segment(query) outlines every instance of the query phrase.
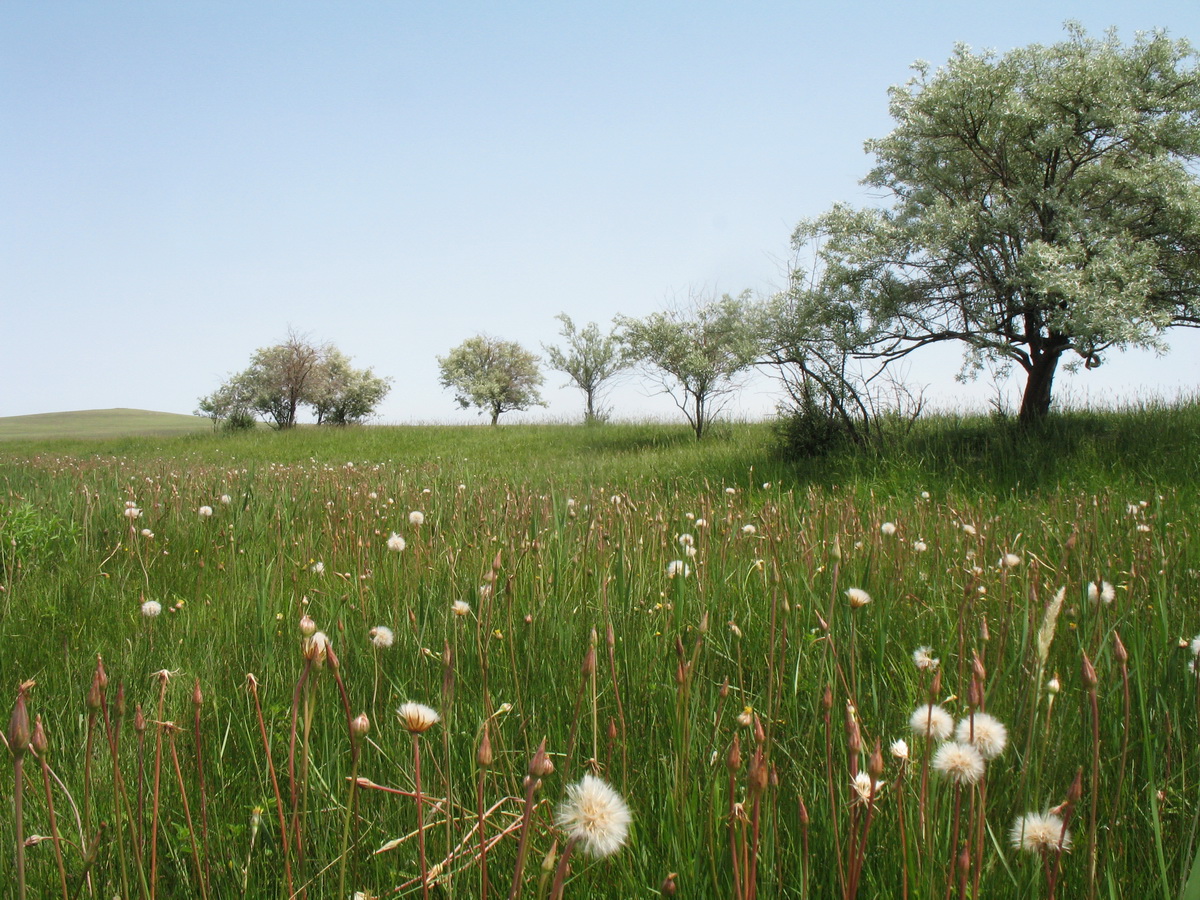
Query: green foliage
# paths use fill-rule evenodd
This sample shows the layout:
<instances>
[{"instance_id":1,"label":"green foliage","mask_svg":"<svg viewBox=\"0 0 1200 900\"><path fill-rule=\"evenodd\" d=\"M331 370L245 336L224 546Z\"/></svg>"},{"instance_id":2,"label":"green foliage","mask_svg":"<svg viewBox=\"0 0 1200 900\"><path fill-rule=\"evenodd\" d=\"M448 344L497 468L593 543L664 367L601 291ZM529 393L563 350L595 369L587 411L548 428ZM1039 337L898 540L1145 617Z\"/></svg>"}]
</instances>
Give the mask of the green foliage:
<instances>
[{"instance_id":1,"label":"green foliage","mask_svg":"<svg viewBox=\"0 0 1200 900\"><path fill-rule=\"evenodd\" d=\"M478 334L452 349L446 357L438 357L441 385L455 392L455 400L464 409L474 407L489 414L491 424L496 425L502 413L545 404L538 389L545 380L538 367L538 358L515 342Z\"/></svg>"},{"instance_id":2,"label":"green foliage","mask_svg":"<svg viewBox=\"0 0 1200 900\"><path fill-rule=\"evenodd\" d=\"M618 316L617 323L630 360L637 362L659 377L663 392L667 393L685 415L697 438L701 437L712 419L720 411L723 399L736 389L738 376L749 368L760 354L759 328L747 291L735 297L728 294L716 299L694 295L688 305L654 313L642 319Z\"/></svg>"},{"instance_id":3,"label":"green foliage","mask_svg":"<svg viewBox=\"0 0 1200 900\"><path fill-rule=\"evenodd\" d=\"M616 334L604 335L594 321L580 330L566 313L556 316L562 326L560 334L566 342L565 349L554 346L544 346L550 367L566 374L585 395L585 421L590 423L607 418L607 412L601 405L604 388L626 367L625 350Z\"/></svg>"},{"instance_id":4,"label":"green foliage","mask_svg":"<svg viewBox=\"0 0 1200 900\"><path fill-rule=\"evenodd\" d=\"M848 306L864 325L857 351L890 361L935 342L960 341L968 348L966 373L986 359L1021 367L1028 375L1020 415L1026 421L1048 412L1056 367L1065 357L1094 368L1108 349L1160 345L1165 328L1200 324L1200 192L1193 167L1200 156L1200 72L1192 46L1155 31L1123 47L1113 34L1096 41L1073 25L1066 41L1050 46L1031 45L999 56L958 47L946 65L934 72L919 64L915 79L891 90L892 133L866 145L877 161L864 182L892 197L891 208L862 210L841 206L796 228L795 242L821 241L817 294L831 304Z\"/></svg>"},{"instance_id":5,"label":"green foliage","mask_svg":"<svg viewBox=\"0 0 1200 900\"><path fill-rule=\"evenodd\" d=\"M47 565L67 552L73 544L74 536L71 526L56 515L27 502L19 502L12 505L0 508L0 574L10 578L20 570L28 570Z\"/></svg>"},{"instance_id":6,"label":"green foliage","mask_svg":"<svg viewBox=\"0 0 1200 900\"><path fill-rule=\"evenodd\" d=\"M359 370L350 366L350 359L335 348L330 348L326 353L311 394L311 402L319 424L345 425L350 424L360 424L367 420L390 390L391 379L376 376L370 368Z\"/></svg>"}]
</instances>

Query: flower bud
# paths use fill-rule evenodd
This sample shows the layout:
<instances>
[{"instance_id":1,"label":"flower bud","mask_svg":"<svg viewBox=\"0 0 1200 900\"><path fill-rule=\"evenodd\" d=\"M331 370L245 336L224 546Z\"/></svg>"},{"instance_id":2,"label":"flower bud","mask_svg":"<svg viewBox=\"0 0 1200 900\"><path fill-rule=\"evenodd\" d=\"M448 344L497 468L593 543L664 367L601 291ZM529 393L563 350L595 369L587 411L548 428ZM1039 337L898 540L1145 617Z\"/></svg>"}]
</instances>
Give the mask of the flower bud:
<instances>
[{"instance_id":1,"label":"flower bud","mask_svg":"<svg viewBox=\"0 0 1200 900\"><path fill-rule=\"evenodd\" d=\"M191 697L193 705L196 711L202 710L203 704L203 696L200 681L197 676L194 680L194 685L192 695Z\"/></svg>"},{"instance_id":2,"label":"flower bud","mask_svg":"<svg viewBox=\"0 0 1200 900\"><path fill-rule=\"evenodd\" d=\"M494 757L490 740L489 729L485 723L483 733L476 754L476 761L481 769L487 769L492 765Z\"/></svg>"},{"instance_id":3,"label":"flower bud","mask_svg":"<svg viewBox=\"0 0 1200 900\"><path fill-rule=\"evenodd\" d=\"M366 736L370 729L370 722L368 717L365 713L361 713L351 721L350 728L351 733L356 739Z\"/></svg>"},{"instance_id":4,"label":"flower bud","mask_svg":"<svg viewBox=\"0 0 1200 900\"><path fill-rule=\"evenodd\" d=\"M584 677L589 677L595 674L597 665L596 650L594 643L587 648L581 670Z\"/></svg>"},{"instance_id":5,"label":"flower bud","mask_svg":"<svg viewBox=\"0 0 1200 900\"><path fill-rule=\"evenodd\" d=\"M868 761L868 772L872 778L876 782L880 780L884 771L884 762L881 747L881 741L877 737L874 749Z\"/></svg>"},{"instance_id":6,"label":"flower bud","mask_svg":"<svg viewBox=\"0 0 1200 900\"><path fill-rule=\"evenodd\" d=\"M134 727L135 731L140 735L144 734L147 728L147 724L141 704L137 704L135 708Z\"/></svg>"},{"instance_id":7,"label":"flower bud","mask_svg":"<svg viewBox=\"0 0 1200 900\"><path fill-rule=\"evenodd\" d=\"M9 725L7 736L10 751L17 760L21 759L26 752L31 738L30 726L25 698L26 687L22 685L18 690L18 694Z\"/></svg>"},{"instance_id":8,"label":"flower bud","mask_svg":"<svg viewBox=\"0 0 1200 900\"><path fill-rule=\"evenodd\" d=\"M303 637L311 637L316 631L316 623L311 617L306 614L299 619L299 629Z\"/></svg>"},{"instance_id":9,"label":"flower bud","mask_svg":"<svg viewBox=\"0 0 1200 900\"><path fill-rule=\"evenodd\" d=\"M761 794L767 786L769 775L761 745L756 747L748 772L748 789L752 797Z\"/></svg>"},{"instance_id":10,"label":"flower bud","mask_svg":"<svg viewBox=\"0 0 1200 900\"><path fill-rule=\"evenodd\" d=\"M1114 630L1113 636L1114 642L1114 654L1119 662L1124 665L1128 660L1128 653L1120 637L1119 632Z\"/></svg>"},{"instance_id":11,"label":"flower bud","mask_svg":"<svg viewBox=\"0 0 1200 900\"><path fill-rule=\"evenodd\" d=\"M1081 675L1084 685L1089 689L1095 688L1098 683L1098 678L1095 670L1085 651L1082 655Z\"/></svg>"},{"instance_id":12,"label":"flower bud","mask_svg":"<svg viewBox=\"0 0 1200 900\"><path fill-rule=\"evenodd\" d=\"M546 751L546 739L543 738L529 764L528 770L530 775L536 778L542 778L550 774L554 771L554 767Z\"/></svg>"},{"instance_id":13,"label":"flower bud","mask_svg":"<svg viewBox=\"0 0 1200 900\"><path fill-rule=\"evenodd\" d=\"M726 760L726 767L731 773L737 771L740 767L741 763L740 740L736 733L727 755Z\"/></svg>"},{"instance_id":14,"label":"flower bud","mask_svg":"<svg viewBox=\"0 0 1200 900\"><path fill-rule=\"evenodd\" d=\"M127 711L127 704L124 686L124 682L119 682L115 700L115 708L118 719L123 719Z\"/></svg>"},{"instance_id":15,"label":"flower bud","mask_svg":"<svg viewBox=\"0 0 1200 900\"><path fill-rule=\"evenodd\" d=\"M671 897L675 896L677 892L676 878L677 874L672 872L667 875L660 887L660 894L664 896Z\"/></svg>"},{"instance_id":16,"label":"flower bud","mask_svg":"<svg viewBox=\"0 0 1200 900\"><path fill-rule=\"evenodd\" d=\"M48 741L40 714L36 716L35 723L31 740L31 745L43 762L49 763L49 748Z\"/></svg>"}]
</instances>

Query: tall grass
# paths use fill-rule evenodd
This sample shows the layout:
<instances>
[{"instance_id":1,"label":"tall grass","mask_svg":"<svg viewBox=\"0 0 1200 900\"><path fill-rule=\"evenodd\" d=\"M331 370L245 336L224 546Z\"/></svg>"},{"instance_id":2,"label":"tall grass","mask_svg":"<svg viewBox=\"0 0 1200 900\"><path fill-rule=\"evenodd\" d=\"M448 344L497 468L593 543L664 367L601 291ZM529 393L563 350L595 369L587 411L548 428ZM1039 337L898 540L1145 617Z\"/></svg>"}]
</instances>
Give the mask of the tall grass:
<instances>
[{"instance_id":1,"label":"tall grass","mask_svg":"<svg viewBox=\"0 0 1200 900\"><path fill-rule=\"evenodd\" d=\"M730 425L698 444L685 429L660 426L365 429L6 446L1 516L21 508L22 541L3 548L0 667L11 703L24 682L30 719L40 715L50 750L25 755L22 817L0 816L0 885L17 885L16 834L35 835L20 867L33 895L268 897L349 895L546 896L563 876L566 897L652 896L666 884L688 897L1181 896L1200 846L1200 689L1188 640L1200 630L1196 408L1068 415L1035 435L996 422L928 420L885 453L852 453L796 464L773 457L769 426ZM1008 742L979 781L954 782L929 765L940 747L909 729L912 711L931 701L968 726L985 712L1007 725ZM585 772L598 773L626 798L634 818L626 846L601 860L587 857L556 824L554 811ZM1057 808L1073 835L1071 852L1016 850L1008 834L1018 816ZM396 716L407 700L436 708L442 720L416 738ZM69 528L37 551L29 509ZM1115 584L1112 603L1089 600L1089 583ZM912 661L918 645L940 660L935 676ZM325 653L299 627L304 616L330 640ZM1062 587L1062 606L1047 642L1047 608ZM0 792L11 810L15 783L5 775ZM381 625L395 636L389 647L371 641ZM887 752L898 738L908 742L907 758ZM96 692L98 655L107 681ZM851 587L871 598L853 606Z\"/></svg>"}]
</instances>

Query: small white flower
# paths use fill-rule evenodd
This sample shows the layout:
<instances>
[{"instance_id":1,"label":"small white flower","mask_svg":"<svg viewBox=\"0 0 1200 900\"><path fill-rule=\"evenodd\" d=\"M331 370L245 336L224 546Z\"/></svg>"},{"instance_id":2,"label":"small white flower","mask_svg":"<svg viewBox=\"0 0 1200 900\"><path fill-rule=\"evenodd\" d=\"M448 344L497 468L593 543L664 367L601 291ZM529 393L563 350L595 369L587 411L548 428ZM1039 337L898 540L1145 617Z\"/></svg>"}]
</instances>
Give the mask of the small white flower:
<instances>
[{"instance_id":1,"label":"small white flower","mask_svg":"<svg viewBox=\"0 0 1200 900\"><path fill-rule=\"evenodd\" d=\"M425 520L425 516L423 512L418 510L413 510L408 515L408 520L411 525L416 526L420 526L424 524Z\"/></svg>"},{"instance_id":2,"label":"small white flower","mask_svg":"<svg viewBox=\"0 0 1200 900\"><path fill-rule=\"evenodd\" d=\"M1115 587L1107 581L1101 580L1098 582L1089 582L1087 589L1087 594L1088 600L1094 604L1099 603L1106 605L1111 604L1115 598Z\"/></svg>"},{"instance_id":3,"label":"small white flower","mask_svg":"<svg viewBox=\"0 0 1200 900\"><path fill-rule=\"evenodd\" d=\"M631 817L628 807L618 792L600 778L587 774L579 783L568 786L566 799L557 812L556 819L559 826L592 857L605 857L617 852L626 841Z\"/></svg>"},{"instance_id":4,"label":"small white flower","mask_svg":"<svg viewBox=\"0 0 1200 900\"><path fill-rule=\"evenodd\" d=\"M689 533L683 533L677 536L677 540L680 545L686 547L690 547L694 545L694 536Z\"/></svg>"},{"instance_id":5,"label":"small white flower","mask_svg":"<svg viewBox=\"0 0 1200 900\"><path fill-rule=\"evenodd\" d=\"M310 570L315 574L319 575L324 573L325 567L323 561L316 561L310 566Z\"/></svg>"},{"instance_id":6,"label":"small white flower","mask_svg":"<svg viewBox=\"0 0 1200 900\"><path fill-rule=\"evenodd\" d=\"M198 508L198 515L202 518L207 518L213 516L213 510L211 506L204 505Z\"/></svg>"},{"instance_id":7,"label":"small white flower","mask_svg":"<svg viewBox=\"0 0 1200 900\"><path fill-rule=\"evenodd\" d=\"M403 551L406 547L406 540L400 535L393 531L387 541L387 547L389 551L398 553Z\"/></svg>"},{"instance_id":8,"label":"small white flower","mask_svg":"<svg viewBox=\"0 0 1200 900\"><path fill-rule=\"evenodd\" d=\"M1021 559L1018 555L1011 553L1004 553L999 561L999 566L1003 568L1013 568L1021 564Z\"/></svg>"},{"instance_id":9,"label":"small white flower","mask_svg":"<svg viewBox=\"0 0 1200 900\"><path fill-rule=\"evenodd\" d=\"M132 520L141 517L142 513L141 508L127 504L124 512L124 516Z\"/></svg>"},{"instance_id":10,"label":"small white flower","mask_svg":"<svg viewBox=\"0 0 1200 900\"><path fill-rule=\"evenodd\" d=\"M705 518L696 518L694 523L695 527L700 528L705 528L708 524Z\"/></svg>"},{"instance_id":11,"label":"small white flower","mask_svg":"<svg viewBox=\"0 0 1200 900\"><path fill-rule=\"evenodd\" d=\"M226 494L222 494L219 498L219 502L223 505L229 505L232 501L231 495Z\"/></svg>"},{"instance_id":12,"label":"small white flower","mask_svg":"<svg viewBox=\"0 0 1200 900\"><path fill-rule=\"evenodd\" d=\"M734 495L736 492L736 488L732 487L725 488L725 493L728 495Z\"/></svg>"},{"instance_id":13,"label":"small white flower","mask_svg":"<svg viewBox=\"0 0 1200 900\"><path fill-rule=\"evenodd\" d=\"M852 608L860 608L871 602L871 597L866 591L856 587L846 589L845 593Z\"/></svg>"},{"instance_id":14,"label":"small white flower","mask_svg":"<svg viewBox=\"0 0 1200 900\"><path fill-rule=\"evenodd\" d=\"M926 542L919 540L914 541L913 546L914 551L919 552L925 552L928 548Z\"/></svg>"},{"instance_id":15,"label":"small white flower","mask_svg":"<svg viewBox=\"0 0 1200 900\"><path fill-rule=\"evenodd\" d=\"M690 567L681 560L673 560L668 564L667 571L667 578L673 578L680 577L687 578L690 574Z\"/></svg>"},{"instance_id":16,"label":"small white flower","mask_svg":"<svg viewBox=\"0 0 1200 900\"><path fill-rule=\"evenodd\" d=\"M159 602L152 600L146 600L141 605L141 614L147 618L153 618L159 616L162 611L162 607Z\"/></svg>"},{"instance_id":17,"label":"small white flower","mask_svg":"<svg viewBox=\"0 0 1200 900\"><path fill-rule=\"evenodd\" d=\"M892 536L896 534L897 526L891 522L884 522L880 527L881 531L884 536Z\"/></svg>"},{"instance_id":18,"label":"small white flower","mask_svg":"<svg viewBox=\"0 0 1200 900\"><path fill-rule=\"evenodd\" d=\"M920 495L921 499L926 500L930 500L930 493L927 491L921 491Z\"/></svg>"},{"instance_id":19,"label":"small white flower","mask_svg":"<svg viewBox=\"0 0 1200 900\"><path fill-rule=\"evenodd\" d=\"M378 626L370 629L369 636L374 647L378 649L386 649L391 647L394 642L394 634L392 630L385 626Z\"/></svg>"},{"instance_id":20,"label":"small white flower","mask_svg":"<svg viewBox=\"0 0 1200 900\"><path fill-rule=\"evenodd\" d=\"M753 535L757 532L756 526L750 523L746 523L748 524L743 525L741 530L743 534L749 535Z\"/></svg>"},{"instance_id":21,"label":"small white flower","mask_svg":"<svg viewBox=\"0 0 1200 900\"><path fill-rule=\"evenodd\" d=\"M940 665L940 660L932 656L932 649L927 646L921 646L912 652L913 662L917 669L923 671L927 670L931 671L936 669Z\"/></svg>"},{"instance_id":22,"label":"small white flower","mask_svg":"<svg viewBox=\"0 0 1200 900\"><path fill-rule=\"evenodd\" d=\"M455 616L463 617L469 615L471 611L470 604L463 600L459 600L452 603L451 610Z\"/></svg>"},{"instance_id":23,"label":"small white flower","mask_svg":"<svg viewBox=\"0 0 1200 900\"><path fill-rule=\"evenodd\" d=\"M884 785L883 782L875 781L871 778L870 774L864 771L860 771L853 778L851 784L855 793L855 803L865 804L877 802Z\"/></svg>"},{"instance_id":24,"label":"small white flower","mask_svg":"<svg viewBox=\"0 0 1200 900\"><path fill-rule=\"evenodd\" d=\"M409 701L399 706L398 713L402 726L411 733L418 734L425 732L440 721L440 717L436 711L429 707L415 702Z\"/></svg>"},{"instance_id":25,"label":"small white flower","mask_svg":"<svg viewBox=\"0 0 1200 900\"><path fill-rule=\"evenodd\" d=\"M964 523L961 527L963 532L969 536L973 536L976 534L976 530L973 525Z\"/></svg>"},{"instance_id":26,"label":"small white flower","mask_svg":"<svg viewBox=\"0 0 1200 900\"><path fill-rule=\"evenodd\" d=\"M891 755L897 759L902 760L907 760L909 756L909 749L906 741L902 739L896 739L890 746Z\"/></svg>"}]
</instances>

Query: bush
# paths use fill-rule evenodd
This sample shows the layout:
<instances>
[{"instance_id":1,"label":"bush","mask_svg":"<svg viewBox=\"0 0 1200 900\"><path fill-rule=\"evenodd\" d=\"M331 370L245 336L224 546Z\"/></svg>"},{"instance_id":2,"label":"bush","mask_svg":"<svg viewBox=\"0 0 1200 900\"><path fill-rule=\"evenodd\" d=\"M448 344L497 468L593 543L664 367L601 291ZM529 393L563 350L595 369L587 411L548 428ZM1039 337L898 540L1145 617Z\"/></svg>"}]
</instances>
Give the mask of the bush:
<instances>
[{"instance_id":1,"label":"bush","mask_svg":"<svg viewBox=\"0 0 1200 900\"><path fill-rule=\"evenodd\" d=\"M62 556L67 547L73 542L73 533L70 527L55 515L42 511L27 501L0 511L0 572L8 578L21 569L28 569Z\"/></svg>"},{"instance_id":2,"label":"bush","mask_svg":"<svg viewBox=\"0 0 1200 900\"><path fill-rule=\"evenodd\" d=\"M844 418L835 415L831 409L811 398L792 407L781 409L781 416L773 427L779 453L784 459L799 459L823 457L857 442L856 436Z\"/></svg>"}]
</instances>

